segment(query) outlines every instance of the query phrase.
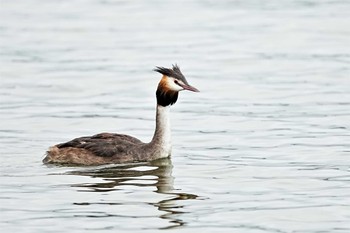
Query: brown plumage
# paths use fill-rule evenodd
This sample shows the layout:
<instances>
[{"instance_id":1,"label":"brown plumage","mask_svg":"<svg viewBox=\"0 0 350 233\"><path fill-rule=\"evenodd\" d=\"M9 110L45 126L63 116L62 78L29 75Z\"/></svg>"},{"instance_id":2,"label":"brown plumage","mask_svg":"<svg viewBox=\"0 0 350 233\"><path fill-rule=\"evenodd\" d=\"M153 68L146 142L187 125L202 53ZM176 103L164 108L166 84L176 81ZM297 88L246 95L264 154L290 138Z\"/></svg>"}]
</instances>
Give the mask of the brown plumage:
<instances>
[{"instance_id":1,"label":"brown plumage","mask_svg":"<svg viewBox=\"0 0 350 233\"><path fill-rule=\"evenodd\" d=\"M127 152L130 147L142 146L142 141L130 136L121 134L101 133L93 136L83 137L77 138L67 142L56 145L50 148L47 153L48 156L44 159L43 163L79 164L90 165L112 163L122 163L128 161Z\"/></svg>"}]
</instances>

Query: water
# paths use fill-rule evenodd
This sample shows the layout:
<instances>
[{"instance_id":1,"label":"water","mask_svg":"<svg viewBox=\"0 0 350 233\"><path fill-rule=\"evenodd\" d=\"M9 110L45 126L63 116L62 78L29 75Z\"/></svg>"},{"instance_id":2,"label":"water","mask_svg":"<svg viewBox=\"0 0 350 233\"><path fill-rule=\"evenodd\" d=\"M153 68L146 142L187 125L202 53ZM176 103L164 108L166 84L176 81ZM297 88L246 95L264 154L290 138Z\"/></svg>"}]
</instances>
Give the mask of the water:
<instances>
[{"instance_id":1,"label":"water","mask_svg":"<svg viewBox=\"0 0 350 233\"><path fill-rule=\"evenodd\" d=\"M1 177L0 228L2 232L20 231L25 232L153 232L164 229L187 232L350 232L350 78L350 5L349 1L316 0L305 1L114 1L110 0L64 1L13 0L0 3L0 131ZM51 145L77 137L105 131L127 133L148 142L152 136L154 127L155 88L160 77L151 70L157 65L169 67L173 63L178 63L191 84L200 89L200 93L181 93L178 103L172 107L173 147L173 158L151 163L86 167L45 166L41 162L46 149Z\"/></svg>"}]
</instances>

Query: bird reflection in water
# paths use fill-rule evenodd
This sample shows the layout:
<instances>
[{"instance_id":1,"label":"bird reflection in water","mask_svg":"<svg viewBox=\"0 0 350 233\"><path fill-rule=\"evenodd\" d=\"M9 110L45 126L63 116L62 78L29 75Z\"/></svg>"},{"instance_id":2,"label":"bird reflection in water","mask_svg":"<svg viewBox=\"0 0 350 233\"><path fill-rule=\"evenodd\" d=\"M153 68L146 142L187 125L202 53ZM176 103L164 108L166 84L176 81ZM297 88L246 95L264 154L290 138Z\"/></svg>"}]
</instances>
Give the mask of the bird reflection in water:
<instances>
[{"instance_id":1,"label":"bird reflection in water","mask_svg":"<svg viewBox=\"0 0 350 233\"><path fill-rule=\"evenodd\" d=\"M156 188L155 192L161 194L170 194L165 196L165 198L157 202L149 203L163 213L159 217L169 222L171 224L161 229L175 228L186 224L183 220L179 219L179 216L185 212L181 211L184 206L179 202L183 200L198 199L198 195L178 192L174 192L172 170L172 163L170 158L165 158L145 163L120 165L114 166L109 166L92 170L91 169L68 172L72 175L78 175L89 176L93 178L102 178L100 183L77 184L72 186L84 188L84 190L79 190L79 191L102 192L116 191L116 190L121 189L121 186L129 185L140 187L154 187ZM76 205L88 205L91 203L73 203ZM154 177L151 183L143 181L150 181L149 177ZM108 203L112 205L117 203ZM173 196L175 197L169 197L169 195Z\"/></svg>"}]
</instances>

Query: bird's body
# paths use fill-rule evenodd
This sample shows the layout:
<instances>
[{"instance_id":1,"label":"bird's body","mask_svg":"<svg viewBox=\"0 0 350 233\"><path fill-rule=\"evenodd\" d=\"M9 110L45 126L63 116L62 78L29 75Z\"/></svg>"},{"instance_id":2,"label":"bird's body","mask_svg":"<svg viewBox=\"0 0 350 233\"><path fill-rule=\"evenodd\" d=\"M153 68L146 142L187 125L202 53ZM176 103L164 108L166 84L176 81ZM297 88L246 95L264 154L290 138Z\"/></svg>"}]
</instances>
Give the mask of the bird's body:
<instances>
[{"instance_id":1,"label":"bird's body","mask_svg":"<svg viewBox=\"0 0 350 233\"><path fill-rule=\"evenodd\" d=\"M178 92L184 90L199 91L189 85L177 66L173 66L173 68L169 69L158 67L156 71L164 74L158 86L156 94L157 98L156 119L156 128L152 140L148 143L144 143L138 139L128 135L111 133L102 133L91 136L77 138L65 143L58 144L49 148L46 156L43 161L45 163L67 164L86 165L96 165L116 163L122 163L144 161L149 161L170 156L172 147L171 142L171 134L169 114L171 105L175 103L178 97Z\"/></svg>"}]
</instances>

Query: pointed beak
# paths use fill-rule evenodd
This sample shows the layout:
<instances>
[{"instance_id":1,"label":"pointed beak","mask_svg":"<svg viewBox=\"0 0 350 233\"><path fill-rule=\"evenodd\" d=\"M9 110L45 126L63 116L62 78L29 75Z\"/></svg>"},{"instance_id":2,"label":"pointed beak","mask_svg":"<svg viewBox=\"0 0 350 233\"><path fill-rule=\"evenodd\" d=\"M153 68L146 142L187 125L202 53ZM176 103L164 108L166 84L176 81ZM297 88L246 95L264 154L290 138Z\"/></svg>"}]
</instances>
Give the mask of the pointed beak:
<instances>
[{"instance_id":1,"label":"pointed beak","mask_svg":"<svg viewBox=\"0 0 350 233\"><path fill-rule=\"evenodd\" d=\"M184 84L182 84L181 87L185 90L187 90L195 92L201 92L199 90L192 86Z\"/></svg>"}]
</instances>

